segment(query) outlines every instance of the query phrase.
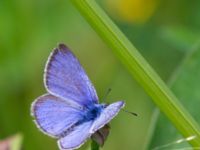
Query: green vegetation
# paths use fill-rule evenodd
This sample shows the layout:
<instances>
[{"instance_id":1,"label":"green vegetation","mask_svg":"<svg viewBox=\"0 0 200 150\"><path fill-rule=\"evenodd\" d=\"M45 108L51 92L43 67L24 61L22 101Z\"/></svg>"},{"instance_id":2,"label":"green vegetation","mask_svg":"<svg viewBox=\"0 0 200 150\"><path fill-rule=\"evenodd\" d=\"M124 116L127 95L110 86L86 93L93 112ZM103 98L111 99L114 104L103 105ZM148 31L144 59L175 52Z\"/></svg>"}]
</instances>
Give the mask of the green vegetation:
<instances>
[{"instance_id":1,"label":"green vegetation","mask_svg":"<svg viewBox=\"0 0 200 150\"><path fill-rule=\"evenodd\" d=\"M58 149L55 140L38 131L30 115L30 104L37 97L46 92L43 83L43 71L45 63L50 52L60 41L67 44L74 52L79 59L96 87L100 100L108 88L112 88L112 91L106 100L108 103L123 99L126 103L126 109L138 113L139 117L134 117L122 112L111 122L111 132L105 144L103 149L115 150L126 149L134 149L141 150L146 148L151 149L177 140L181 138L196 135L195 139L189 142L194 147L200 147L199 132L199 124L200 120L198 107L200 99L199 89L200 71L199 73L200 59L200 50L199 46L200 28L199 11L200 1L191 2L178 0L176 1L161 1L155 6L155 11L151 15L148 20L137 23L133 21L127 22L123 22L122 15L117 16L118 14L113 15L111 5L111 0L97 1L98 5L93 0L72 0L74 7L70 1L57 1L51 0L37 1L27 1L1 0L0 5L0 95L0 139L5 139L20 132L23 137L22 148L29 150L42 150L46 149L53 150ZM118 11L120 15L125 8L126 12L123 16L129 11L128 0L120 3L123 8ZM185 143L171 145L169 148L179 148L191 146ZM81 149L87 149L90 145L88 141ZM169 83L171 90L164 84ZM163 112L158 115L158 108ZM20 138L16 144L19 148ZM86 22L82 16L86 17ZM99 39L99 34L103 41ZM78 8L78 12L74 5ZM93 29L88 25L92 25ZM113 21L108 18L111 17Z\"/></svg>"}]
</instances>

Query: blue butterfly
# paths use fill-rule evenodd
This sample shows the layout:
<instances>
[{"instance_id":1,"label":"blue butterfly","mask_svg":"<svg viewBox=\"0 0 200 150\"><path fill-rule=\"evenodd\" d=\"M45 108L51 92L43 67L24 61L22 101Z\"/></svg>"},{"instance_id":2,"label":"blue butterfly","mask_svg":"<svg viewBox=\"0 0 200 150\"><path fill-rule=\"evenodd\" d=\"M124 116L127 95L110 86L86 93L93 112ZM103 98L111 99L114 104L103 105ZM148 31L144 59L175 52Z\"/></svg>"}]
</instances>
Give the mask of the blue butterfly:
<instances>
[{"instance_id":1,"label":"blue butterfly","mask_svg":"<svg viewBox=\"0 0 200 150\"><path fill-rule=\"evenodd\" d=\"M79 148L89 137L113 119L118 113L122 107L126 104L122 101L115 102L109 105L105 104L99 104L97 94L92 84L78 60L72 52L63 44L59 44L58 48L55 48L50 55L46 64L44 76L44 82L47 92L48 93L38 97L32 104L31 114L35 117L35 122L38 128L46 134L57 139L58 139L58 145L61 150L70 150Z\"/></svg>"}]
</instances>

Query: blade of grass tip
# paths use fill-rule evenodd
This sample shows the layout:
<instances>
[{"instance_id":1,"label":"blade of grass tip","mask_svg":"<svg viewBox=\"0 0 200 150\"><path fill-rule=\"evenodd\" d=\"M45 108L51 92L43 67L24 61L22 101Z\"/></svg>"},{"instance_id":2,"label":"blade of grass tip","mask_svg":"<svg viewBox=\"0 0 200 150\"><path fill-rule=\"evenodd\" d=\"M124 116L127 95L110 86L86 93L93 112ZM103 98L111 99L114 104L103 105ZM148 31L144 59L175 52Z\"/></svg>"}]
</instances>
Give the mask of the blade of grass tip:
<instances>
[{"instance_id":1,"label":"blade of grass tip","mask_svg":"<svg viewBox=\"0 0 200 150\"><path fill-rule=\"evenodd\" d=\"M171 121L180 132L183 136L187 137L196 134L197 138L189 142L194 147L200 147L200 129L197 123L187 111L181 104L176 97L146 61L132 44L126 37L111 20L101 8L97 4L94 0L70 0L76 7L82 15L94 29L99 35L111 48L125 66L129 71L134 78L139 82L144 89L151 97L154 102L159 108Z\"/></svg>"}]
</instances>

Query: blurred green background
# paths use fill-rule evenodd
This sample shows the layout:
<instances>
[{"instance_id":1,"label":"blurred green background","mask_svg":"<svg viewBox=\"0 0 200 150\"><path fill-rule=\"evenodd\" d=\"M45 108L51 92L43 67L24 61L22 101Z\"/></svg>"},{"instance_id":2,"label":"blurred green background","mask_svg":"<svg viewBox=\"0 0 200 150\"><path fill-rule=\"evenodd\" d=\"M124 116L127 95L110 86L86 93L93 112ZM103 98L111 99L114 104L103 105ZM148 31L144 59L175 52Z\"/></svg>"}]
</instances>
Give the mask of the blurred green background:
<instances>
[{"instance_id":1,"label":"blurred green background","mask_svg":"<svg viewBox=\"0 0 200 150\"><path fill-rule=\"evenodd\" d=\"M111 123L111 133L107 140L103 149L108 150L142 150L147 142L150 123L152 119L152 113L155 107L143 90L131 77L109 49L81 16L68 0L38 0L32 1L20 0L16 1L12 0L1 0L0 3L0 139L4 139L20 132L23 136L23 144L22 146L24 150L54 150L58 149L55 140L41 133L36 127L30 114L30 106L32 101L39 96L46 92L43 83L43 71L48 56L51 51L60 42L67 44L78 57L96 88L100 99L101 99L109 87L113 90L106 99L107 102L112 102L123 99L126 103L126 109L137 113L140 117L134 117L128 114L121 112ZM108 14L124 33L134 44L162 78L163 80L167 82L188 51L190 51L199 40L200 34L200 1L196 0L191 1L187 0L170 0L166 1L162 0L98 0L99 4ZM88 146L88 143L81 148L84 149Z\"/></svg>"}]
</instances>

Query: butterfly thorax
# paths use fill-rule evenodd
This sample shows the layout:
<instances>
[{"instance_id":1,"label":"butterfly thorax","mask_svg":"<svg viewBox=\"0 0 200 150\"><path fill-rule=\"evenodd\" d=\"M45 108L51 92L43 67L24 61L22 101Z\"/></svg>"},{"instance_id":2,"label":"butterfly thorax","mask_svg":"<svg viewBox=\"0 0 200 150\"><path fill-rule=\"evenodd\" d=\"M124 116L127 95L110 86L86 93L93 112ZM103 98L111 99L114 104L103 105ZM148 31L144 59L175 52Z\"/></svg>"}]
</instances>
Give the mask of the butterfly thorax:
<instances>
[{"instance_id":1,"label":"butterfly thorax","mask_svg":"<svg viewBox=\"0 0 200 150\"><path fill-rule=\"evenodd\" d=\"M87 108L85 113L84 114L84 119L82 120L87 121L88 121L96 119L101 113L104 108L105 108L105 104L97 104L93 105Z\"/></svg>"}]
</instances>

